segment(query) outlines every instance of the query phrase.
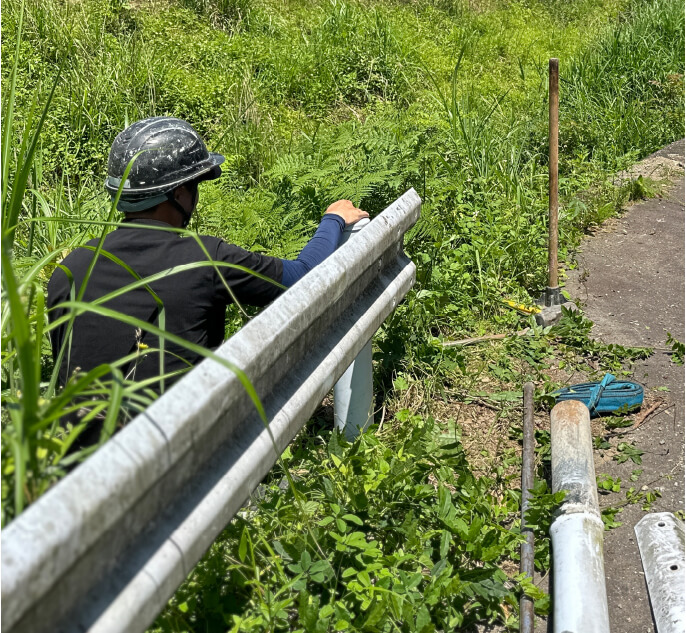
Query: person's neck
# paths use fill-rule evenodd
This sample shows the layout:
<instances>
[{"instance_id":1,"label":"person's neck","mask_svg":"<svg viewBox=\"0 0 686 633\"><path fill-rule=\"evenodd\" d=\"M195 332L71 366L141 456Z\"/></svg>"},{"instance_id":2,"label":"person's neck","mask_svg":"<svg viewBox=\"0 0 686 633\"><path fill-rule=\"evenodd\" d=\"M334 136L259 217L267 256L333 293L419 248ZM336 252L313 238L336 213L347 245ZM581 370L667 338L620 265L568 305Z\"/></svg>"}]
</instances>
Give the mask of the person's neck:
<instances>
[{"instance_id":1,"label":"person's neck","mask_svg":"<svg viewBox=\"0 0 686 633\"><path fill-rule=\"evenodd\" d=\"M176 228L182 228L182 220L178 211L171 204L164 202L151 209L135 213L127 213L125 217L128 220L141 219L149 219L164 222Z\"/></svg>"}]
</instances>

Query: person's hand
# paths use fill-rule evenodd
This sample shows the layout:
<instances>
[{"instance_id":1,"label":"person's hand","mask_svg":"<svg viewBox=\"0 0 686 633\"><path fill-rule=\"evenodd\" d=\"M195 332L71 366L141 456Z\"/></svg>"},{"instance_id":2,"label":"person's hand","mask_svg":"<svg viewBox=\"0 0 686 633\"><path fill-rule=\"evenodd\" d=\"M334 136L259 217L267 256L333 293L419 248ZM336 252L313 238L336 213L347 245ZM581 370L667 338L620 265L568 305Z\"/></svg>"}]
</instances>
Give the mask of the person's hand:
<instances>
[{"instance_id":1,"label":"person's hand","mask_svg":"<svg viewBox=\"0 0 686 633\"><path fill-rule=\"evenodd\" d=\"M364 218L368 218L370 214L360 209L355 207L350 200L338 200L327 208L325 214L331 213L339 216L344 219L346 225L352 224Z\"/></svg>"}]
</instances>

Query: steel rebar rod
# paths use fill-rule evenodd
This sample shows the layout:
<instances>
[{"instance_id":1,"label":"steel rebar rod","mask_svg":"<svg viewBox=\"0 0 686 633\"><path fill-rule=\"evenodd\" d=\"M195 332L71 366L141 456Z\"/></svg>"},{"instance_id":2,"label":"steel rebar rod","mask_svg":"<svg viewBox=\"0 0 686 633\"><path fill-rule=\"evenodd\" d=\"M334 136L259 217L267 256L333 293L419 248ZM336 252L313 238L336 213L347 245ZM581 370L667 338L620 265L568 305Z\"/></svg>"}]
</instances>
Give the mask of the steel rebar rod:
<instances>
[{"instance_id":1,"label":"steel rebar rod","mask_svg":"<svg viewBox=\"0 0 686 633\"><path fill-rule=\"evenodd\" d=\"M533 401L534 385L530 381L523 385L523 440L521 489L522 493L521 514L521 531L526 540L521 544L520 573L526 573L533 581L534 571L534 535L532 529L526 527L525 516L530 504L531 490L534 485L534 457L535 441L533 411ZM520 633L533 633L534 627L534 604L532 598L524 594L520 597Z\"/></svg>"}]
</instances>

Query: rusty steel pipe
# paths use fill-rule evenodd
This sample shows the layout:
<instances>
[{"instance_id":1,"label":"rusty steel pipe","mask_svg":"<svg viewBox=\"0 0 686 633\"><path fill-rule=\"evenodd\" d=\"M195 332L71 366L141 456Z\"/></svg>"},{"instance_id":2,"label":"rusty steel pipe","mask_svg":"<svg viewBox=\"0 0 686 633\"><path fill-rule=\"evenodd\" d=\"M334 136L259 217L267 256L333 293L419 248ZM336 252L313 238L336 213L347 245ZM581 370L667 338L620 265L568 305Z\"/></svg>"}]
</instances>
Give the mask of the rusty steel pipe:
<instances>
[{"instance_id":1,"label":"rusty steel pipe","mask_svg":"<svg viewBox=\"0 0 686 633\"><path fill-rule=\"evenodd\" d=\"M521 516L521 531L526 540L521 544L520 557L520 573L526 573L533 581L534 571L534 535L532 529L525 527L525 515L529 506L531 495L530 491L534 486L534 460L535 438L533 412L533 403L534 385L530 381L523 385L523 438L521 487L522 493ZM531 597L522 594L520 601L520 633L534 633L534 603Z\"/></svg>"},{"instance_id":2,"label":"rusty steel pipe","mask_svg":"<svg viewBox=\"0 0 686 633\"><path fill-rule=\"evenodd\" d=\"M559 118L559 60L552 57L549 61L549 257L548 264L549 270L548 287L552 289L558 287L558 140Z\"/></svg>"},{"instance_id":3,"label":"rusty steel pipe","mask_svg":"<svg viewBox=\"0 0 686 633\"><path fill-rule=\"evenodd\" d=\"M555 405L551 414L552 492L566 491L566 497L555 513L555 517L550 529L553 551L554 592L553 597L553 633L609 633L609 620L605 581L603 551L603 536L604 526L598 506L589 410L583 403L576 401L565 401Z\"/></svg>"}]
</instances>

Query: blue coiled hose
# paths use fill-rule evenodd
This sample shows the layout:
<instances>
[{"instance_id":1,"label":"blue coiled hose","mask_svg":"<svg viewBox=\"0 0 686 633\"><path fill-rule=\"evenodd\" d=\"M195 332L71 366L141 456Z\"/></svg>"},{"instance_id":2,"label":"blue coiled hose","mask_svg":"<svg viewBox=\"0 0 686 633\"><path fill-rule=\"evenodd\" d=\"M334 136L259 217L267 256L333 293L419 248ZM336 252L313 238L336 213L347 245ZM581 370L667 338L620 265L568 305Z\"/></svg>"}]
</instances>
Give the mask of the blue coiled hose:
<instances>
[{"instance_id":1,"label":"blue coiled hose","mask_svg":"<svg viewBox=\"0 0 686 633\"><path fill-rule=\"evenodd\" d=\"M629 409L641 406L644 396L644 390L641 385L630 381L617 381L614 375L607 373L600 382L582 383L558 390L552 393L557 402L568 400L576 400L584 403L588 408L592 417L617 411L625 407Z\"/></svg>"}]
</instances>

